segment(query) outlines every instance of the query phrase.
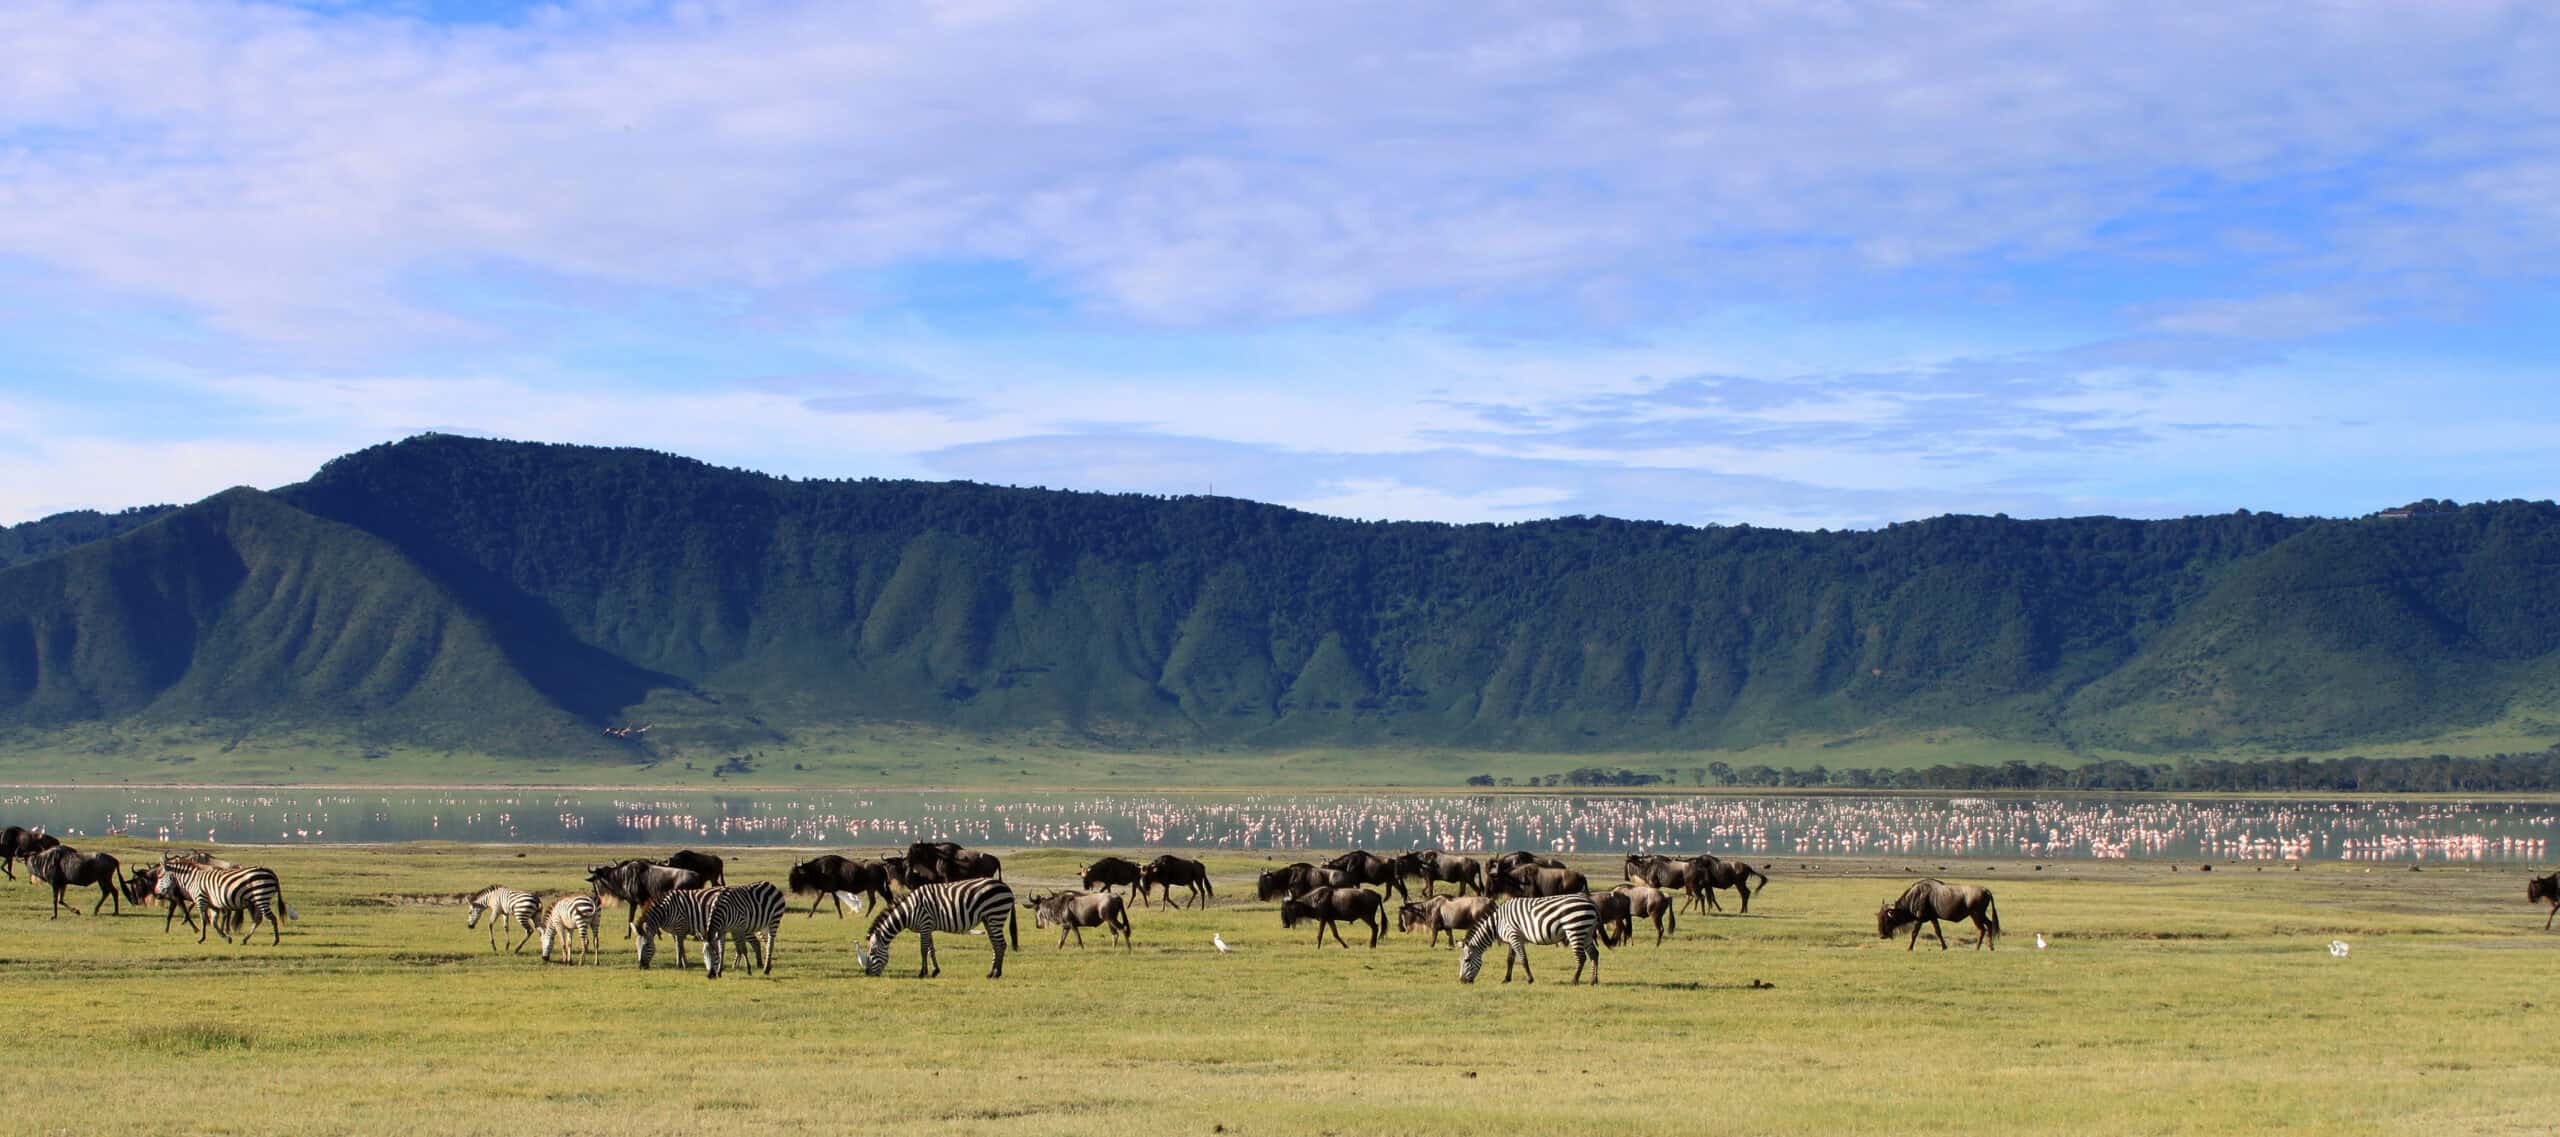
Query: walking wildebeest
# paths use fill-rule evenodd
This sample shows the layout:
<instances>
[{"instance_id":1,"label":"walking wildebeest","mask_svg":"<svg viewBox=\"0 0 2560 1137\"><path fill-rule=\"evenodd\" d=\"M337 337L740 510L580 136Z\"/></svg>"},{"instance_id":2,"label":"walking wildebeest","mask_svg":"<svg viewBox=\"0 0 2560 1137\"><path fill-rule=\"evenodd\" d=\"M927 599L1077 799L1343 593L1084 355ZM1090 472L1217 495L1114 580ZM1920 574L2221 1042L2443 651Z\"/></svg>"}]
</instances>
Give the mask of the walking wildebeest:
<instances>
[{"instance_id":1,"label":"walking wildebeest","mask_svg":"<svg viewBox=\"0 0 2560 1137\"><path fill-rule=\"evenodd\" d=\"M2548 901L2552 908L2552 915L2546 917L2546 930L2550 930L2553 917L2560 916L2560 872L2529 881L2527 893L2528 902Z\"/></svg>"},{"instance_id":2,"label":"walking wildebeest","mask_svg":"<svg viewBox=\"0 0 2560 1137\"><path fill-rule=\"evenodd\" d=\"M1319 888L1350 887L1356 884L1350 875L1339 870L1321 867L1305 862L1296 862L1278 869L1265 871L1259 875L1257 883L1257 898L1263 901L1278 899Z\"/></svg>"},{"instance_id":3,"label":"walking wildebeest","mask_svg":"<svg viewBox=\"0 0 2560 1137\"><path fill-rule=\"evenodd\" d=\"M37 853L60 844L59 840L51 835L17 826L0 827L0 872L15 880L14 862L29 858Z\"/></svg>"},{"instance_id":4,"label":"walking wildebeest","mask_svg":"<svg viewBox=\"0 0 2560 1137\"><path fill-rule=\"evenodd\" d=\"M1446 882L1456 884L1459 895L1465 895L1471 888L1478 893L1483 891L1483 870L1479 862L1472 857L1454 856L1435 849L1414 854L1419 870L1418 875L1426 882L1425 896L1434 895L1436 883Z\"/></svg>"},{"instance_id":5,"label":"walking wildebeest","mask_svg":"<svg viewBox=\"0 0 2560 1137\"><path fill-rule=\"evenodd\" d=\"M648 906L671 891L703 887L703 879L698 872L674 867L635 857L610 865L592 867L587 877L591 893L624 902L626 906L626 939L630 938L639 916Z\"/></svg>"},{"instance_id":6,"label":"walking wildebeest","mask_svg":"<svg viewBox=\"0 0 2560 1137\"><path fill-rule=\"evenodd\" d=\"M112 900L120 916L122 901L116 890L121 864L110 854L82 854L72 847L58 843L28 857L29 878L51 886L53 913L48 919L58 918L66 888L96 886L102 896L88 915L96 915L99 908ZM69 906L75 915L79 915L75 903Z\"/></svg>"},{"instance_id":7,"label":"walking wildebeest","mask_svg":"<svg viewBox=\"0 0 2560 1137\"><path fill-rule=\"evenodd\" d=\"M1369 945L1373 949L1384 934L1385 924L1381 912L1384 901L1380 894L1355 886L1315 889L1283 900L1279 906L1284 928L1294 928L1300 920L1313 919L1319 921L1315 943L1320 947L1326 931L1331 931L1338 944L1348 949L1339 932L1336 921L1357 920L1367 923L1371 930Z\"/></svg>"},{"instance_id":8,"label":"walking wildebeest","mask_svg":"<svg viewBox=\"0 0 2560 1137\"><path fill-rule=\"evenodd\" d=\"M1588 891L1587 877L1576 869L1522 866L1503 873L1487 872L1486 895L1498 898L1513 897L1543 897Z\"/></svg>"},{"instance_id":9,"label":"walking wildebeest","mask_svg":"<svg viewBox=\"0 0 2560 1137\"><path fill-rule=\"evenodd\" d=\"M705 886L725 886L724 860L717 855L697 852L687 849L673 853L660 862L668 867L697 872Z\"/></svg>"},{"instance_id":10,"label":"walking wildebeest","mask_svg":"<svg viewBox=\"0 0 2560 1137\"><path fill-rule=\"evenodd\" d=\"M1204 906L1208 899L1214 899L1214 891L1208 871L1202 862L1165 853L1142 868L1138 891L1143 899L1155 888L1162 888L1169 906L1182 907L1172 898L1171 889L1177 885L1187 886L1193 907Z\"/></svg>"},{"instance_id":11,"label":"walking wildebeest","mask_svg":"<svg viewBox=\"0 0 2560 1137\"><path fill-rule=\"evenodd\" d=\"M1603 945L1614 948L1631 939L1634 919L1646 919L1651 921L1657 932L1656 947L1662 942L1667 930L1676 931L1676 894L1650 885L1621 884L1606 893L1595 895L1601 919L1600 934Z\"/></svg>"},{"instance_id":12,"label":"walking wildebeest","mask_svg":"<svg viewBox=\"0 0 2560 1137\"><path fill-rule=\"evenodd\" d=\"M1489 897L1478 895L1458 897L1431 896L1403 905L1399 911L1399 930L1407 932L1420 928L1430 931L1432 947L1438 947L1441 936L1447 935L1452 947L1458 946L1459 933L1470 931L1492 912L1493 902Z\"/></svg>"},{"instance_id":13,"label":"walking wildebeest","mask_svg":"<svg viewBox=\"0 0 2560 1137\"><path fill-rule=\"evenodd\" d=\"M859 906L861 896L875 897L881 906L893 902L890 868L881 862L861 860L834 854L826 854L793 866L786 879L791 894L815 894L809 914L813 918L819 906L832 898L840 919L845 915L845 895L855 895Z\"/></svg>"},{"instance_id":14,"label":"walking wildebeest","mask_svg":"<svg viewBox=\"0 0 2560 1137\"><path fill-rule=\"evenodd\" d=\"M1889 940L1904 924L1914 927L1907 951L1915 947L1922 922L1928 923L1945 951L1948 946L1940 920L1945 919L1970 919L1977 928L1976 950L1988 945L1995 951L2000 925L1993 896L1988 889L1973 885L1951 885L1932 877L1913 884L1899 899L1881 906L1877 915L1880 938Z\"/></svg>"},{"instance_id":15,"label":"walking wildebeest","mask_svg":"<svg viewBox=\"0 0 2560 1137\"><path fill-rule=\"evenodd\" d=\"M1706 905L1701 886L1705 873L1693 860L1657 854L1628 854L1623 861L1622 878L1628 881L1639 882L1661 890L1685 894L1688 902L1703 911Z\"/></svg>"},{"instance_id":16,"label":"walking wildebeest","mask_svg":"<svg viewBox=\"0 0 2560 1137\"><path fill-rule=\"evenodd\" d=\"M1082 927L1103 927L1122 943L1125 951L1133 946L1134 938L1123 898L1110 892L1062 892L1030 897L1027 904L1034 912L1036 926L1043 929L1054 924L1062 928L1058 947L1062 949L1071 931L1081 949L1084 945L1081 935Z\"/></svg>"},{"instance_id":17,"label":"walking wildebeest","mask_svg":"<svg viewBox=\"0 0 2560 1137\"><path fill-rule=\"evenodd\" d=\"M1136 889L1140 884L1142 873L1141 865L1117 856L1105 856L1087 865L1080 867L1078 871L1084 890L1093 891L1098 883L1106 894L1113 886L1124 886Z\"/></svg>"},{"instance_id":18,"label":"walking wildebeest","mask_svg":"<svg viewBox=\"0 0 2560 1137\"><path fill-rule=\"evenodd\" d=\"M1704 897L1707 907L1721 911L1714 894L1717 890L1731 888L1739 892L1742 913L1747 914L1750 898L1754 889L1750 882L1755 877L1758 881L1758 888L1764 891L1770 881L1766 875L1745 862L1726 860L1710 855L1701 855L1690 860L1697 870L1693 878L1694 886Z\"/></svg>"},{"instance_id":19,"label":"walking wildebeest","mask_svg":"<svg viewBox=\"0 0 2560 1137\"><path fill-rule=\"evenodd\" d=\"M1397 862L1363 850L1354 850L1325 862L1325 867L1348 874L1355 884L1379 886L1382 900L1387 892L1391 890L1407 901L1411 898L1403 881L1404 874Z\"/></svg>"}]
</instances>

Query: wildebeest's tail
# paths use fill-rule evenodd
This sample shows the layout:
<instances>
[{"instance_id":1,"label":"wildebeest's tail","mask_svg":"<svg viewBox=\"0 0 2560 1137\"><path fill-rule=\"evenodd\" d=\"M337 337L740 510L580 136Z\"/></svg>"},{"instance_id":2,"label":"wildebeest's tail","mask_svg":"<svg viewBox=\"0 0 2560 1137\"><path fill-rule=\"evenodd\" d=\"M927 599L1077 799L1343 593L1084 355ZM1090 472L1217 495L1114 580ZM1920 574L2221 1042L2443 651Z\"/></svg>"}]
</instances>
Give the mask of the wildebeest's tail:
<instances>
[{"instance_id":1,"label":"wildebeest's tail","mask_svg":"<svg viewBox=\"0 0 2560 1137\"><path fill-rule=\"evenodd\" d=\"M1756 868L1757 867L1748 868L1749 875L1758 879L1758 889L1765 891L1769 883L1769 879L1766 873Z\"/></svg>"},{"instance_id":2,"label":"wildebeest's tail","mask_svg":"<svg viewBox=\"0 0 2560 1137\"><path fill-rule=\"evenodd\" d=\"M1985 895L1985 920L1989 934L1996 939L2001 933L2001 927L1996 908L1996 898Z\"/></svg>"}]
</instances>

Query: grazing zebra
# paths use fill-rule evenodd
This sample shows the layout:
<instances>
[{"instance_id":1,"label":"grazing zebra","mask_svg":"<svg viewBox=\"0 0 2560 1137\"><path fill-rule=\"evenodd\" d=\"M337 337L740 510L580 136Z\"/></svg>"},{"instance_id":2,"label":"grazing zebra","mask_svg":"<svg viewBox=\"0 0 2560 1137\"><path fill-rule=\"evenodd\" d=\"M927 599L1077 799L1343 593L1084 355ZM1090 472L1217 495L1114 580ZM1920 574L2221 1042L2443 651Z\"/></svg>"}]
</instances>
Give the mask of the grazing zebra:
<instances>
[{"instance_id":1,"label":"grazing zebra","mask_svg":"<svg viewBox=\"0 0 2560 1137\"><path fill-rule=\"evenodd\" d=\"M1485 951L1498 937L1507 946L1505 982L1509 982L1515 961L1530 984L1536 982L1529 966L1526 949L1529 944L1566 944L1574 950L1577 966L1573 982L1578 984L1587 960L1595 985L1599 983L1598 907L1588 894L1577 892L1545 897L1507 900L1472 931L1463 944L1459 972L1462 983L1473 983L1481 968Z\"/></svg>"},{"instance_id":2,"label":"grazing zebra","mask_svg":"<svg viewBox=\"0 0 2560 1137\"><path fill-rule=\"evenodd\" d=\"M883 915L874 926L861 953L866 976L879 976L887 965L889 945L903 929L913 925L921 947L919 979L939 974L938 954L932 937L936 931L964 933L983 924L995 958L987 978L1000 978L1007 949L1006 936L1010 931L1013 949L1019 950L1018 924L1013 921L1014 893L999 879L983 878L921 885Z\"/></svg>"},{"instance_id":3,"label":"grazing zebra","mask_svg":"<svg viewBox=\"0 0 2560 1137\"><path fill-rule=\"evenodd\" d=\"M548 963L556 944L566 957L593 964L600 942L600 906L597 896L587 893L572 893L558 899L546 914L540 933L540 958Z\"/></svg>"},{"instance_id":4,"label":"grazing zebra","mask_svg":"<svg viewBox=\"0 0 2560 1137\"><path fill-rule=\"evenodd\" d=\"M522 928L524 935L512 946L511 953L520 953L523 946L536 935L538 927L539 900L536 894L492 885L469 899L470 914L465 927L475 927L484 914L490 917L490 946L492 951L497 951L501 927L511 920Z\"/></svg>"},{"instance_id":5,"label":"grazing zebra","mask_svg":"<svg viewBox=\"0 0 2560 1137\"><path fill-rule=\"evenodd\" d=\"M262 920L271 927L271 944L280 944L282 919L297 916L281 894L280 880L271 870L261 867L214 868L183 862L164 862L159 880L162 898L171 902L173 915L179 905L189 903L202 910L203 922L199 930L199 943L205 942L207 932L219 932L230 942L234 915L245 914L249 919L237 942L245 946ZM164 916L164 934L170 921Z\"/></svg>"},{"instance_id":6,"label":"grazing zebra","mask_svg":"<svg viewBox=\"0 0 2560 1137\"><path fill-rule=\"evenodd\" d=\"M725 934L735 945L738 961L745 962L751 948L756 962L749 967L769 976L779 925L789 906L782 889L767 881L722 889L704 940L705 964L714 977L726 971L719 937Z\"/></svg>"}]
</instances>

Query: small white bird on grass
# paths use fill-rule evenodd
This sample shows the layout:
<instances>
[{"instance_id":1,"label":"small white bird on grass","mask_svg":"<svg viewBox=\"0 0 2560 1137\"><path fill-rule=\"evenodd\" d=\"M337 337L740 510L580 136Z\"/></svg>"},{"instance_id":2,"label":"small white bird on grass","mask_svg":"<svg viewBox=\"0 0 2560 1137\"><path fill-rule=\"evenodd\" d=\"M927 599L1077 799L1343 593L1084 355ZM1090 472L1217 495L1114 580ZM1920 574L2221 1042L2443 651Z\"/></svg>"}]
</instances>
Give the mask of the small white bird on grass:
<instances>
[{"instance_id":1,"label":"small white bird on grass","mask_svg":"<svg viewBox=\"0 0 2560 1137\"><path fill-rule=\"evenodd\" d=\"M2348 943L2342 940L2333 940L2329 945L2329 953L2336 958L2347 958L2350 953L2350 947Z\"/></svg>"},{"instance_id":2,"label":"small white bird on grass","mask_svg":"<svg viewBox=\"0 0 2560 1137\"><path fill-rule=\"evenodd\" d=\"M2034 936L2035 947L2039 950L2047 949L2048 945L2046 938L2040 933L2036 933Z\"/></svg>"},{"instance_id":3,"label":"small white bird on grass","mask_svg":"<svg viewBox=\"0 0 2560 1137\"><path fill-rule=\"evenodd\" d=\"M1233 950L1230 946L1223 941L1222 935L1213 932L1213 946L1221 953L1227 953Z\"/></svg>"}]
</instances>

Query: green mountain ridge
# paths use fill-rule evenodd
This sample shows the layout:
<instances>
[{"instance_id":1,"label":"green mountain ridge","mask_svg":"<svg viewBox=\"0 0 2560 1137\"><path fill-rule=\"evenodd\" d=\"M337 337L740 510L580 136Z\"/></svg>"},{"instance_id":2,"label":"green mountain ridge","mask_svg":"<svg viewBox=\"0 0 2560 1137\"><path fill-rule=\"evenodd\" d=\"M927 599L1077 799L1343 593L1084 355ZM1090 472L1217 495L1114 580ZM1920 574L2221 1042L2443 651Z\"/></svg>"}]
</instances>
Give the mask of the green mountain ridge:
<instances>
[{"instance_id":1,"label":"green mountain ridge","mask_svg":"<svg viewBox=\"0 0 2560 1137\"><path fill-rule=\"evenodd\" d=\"M0 743L22 747L81 730L155 727L614 762L807 744L876 723L1119 749L1441 748L1593 754L1748 748L1795 740L1946 730L2066 751L2133 753L2380 745L2475 729L2560 704L2559 506L2515 501L2348 522L2245 513L2158 521L1945 517L1876 531L1819 533L1571 518L1501 526L1354 522L1231 499L1098 494L907 481L792 481L646 452L428 436L353 453L272 494L242 489L91 535L0 569ZM652 722L648 736L616 739L603 728Z\"/></svg>"}]
</instances>

